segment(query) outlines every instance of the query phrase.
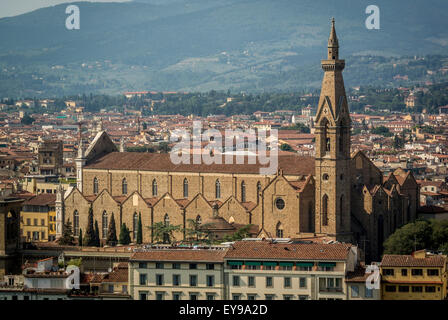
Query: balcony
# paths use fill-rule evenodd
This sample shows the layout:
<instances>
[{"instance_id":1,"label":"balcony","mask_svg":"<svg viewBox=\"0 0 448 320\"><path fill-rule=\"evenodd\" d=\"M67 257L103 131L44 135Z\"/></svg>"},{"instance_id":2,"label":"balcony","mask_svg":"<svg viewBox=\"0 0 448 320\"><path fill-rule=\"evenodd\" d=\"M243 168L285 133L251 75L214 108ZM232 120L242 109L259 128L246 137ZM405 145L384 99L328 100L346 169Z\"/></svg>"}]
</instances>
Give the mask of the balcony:
<instances>
[{"instance_id":1,"label":"balcony","mask_svg":"<svg viewBox=\"0 0 448 320\"><path fill-rule=\"evenodd\" d=\"M320 289L319 287L319 292L338 293L344 292L343 291L342 287L321 287Z\"/></svg>"}]
</instances>

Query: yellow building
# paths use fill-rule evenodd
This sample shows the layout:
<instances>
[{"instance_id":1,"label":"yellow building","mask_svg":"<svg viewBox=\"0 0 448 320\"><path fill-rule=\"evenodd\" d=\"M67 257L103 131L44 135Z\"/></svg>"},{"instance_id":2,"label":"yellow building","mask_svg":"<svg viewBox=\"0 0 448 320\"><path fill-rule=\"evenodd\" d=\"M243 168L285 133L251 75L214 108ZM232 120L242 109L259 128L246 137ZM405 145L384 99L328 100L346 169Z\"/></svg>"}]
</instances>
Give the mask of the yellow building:
<instances>
[{"instance_id":1,"label":"yellow building","mask_svg":"<svg viewBox=\"0 0 448 320\"><path fill-rule=\"evenodd\" d=\"M55 194L57 190L59 183L59 177L55 175L28 175L24 177L23 185L23 189L31 193L38 194L46 193L51 194Z\"/></svg>"},{"instance_id":2,"label":"yellow building","mask_svg":"<svg viewBox=\"0 0 448 320\"><path fill-rule=\"evenodd\" d=\"M128 288L128 262L122 262L115 264L113 270L108 273L102 274L94 274L92 279L90 282L92 292L98 295L105 300L131 299Z\"/></svg>"},{"instance_id":3,"label":"yellow building","mask_svg":"<svg viewBox=\"0 0 448 320\"><path fill-rule=\"evenodd\" d=\"M447 260L447 255L436 255L428 253L424 250L414 252L412 255L384 255L380 267L381 276L382 300L441 300L446 298L447 294L447 272L446 268Z\"/></svg>"},{"instance_id":4,"label":"yellow building","mask_svg":"<svg viewBox=\"0 0 448 320\"><path fill-rule=\"evenodd\" d=\"M21 235L23 240L28 242L33 241L51 241L55 240L56 232L56 217L55 206L56 194L40 194L24 202L20 216L21 216L20 222L21 230Z\"/></svg>"}]
</instances>

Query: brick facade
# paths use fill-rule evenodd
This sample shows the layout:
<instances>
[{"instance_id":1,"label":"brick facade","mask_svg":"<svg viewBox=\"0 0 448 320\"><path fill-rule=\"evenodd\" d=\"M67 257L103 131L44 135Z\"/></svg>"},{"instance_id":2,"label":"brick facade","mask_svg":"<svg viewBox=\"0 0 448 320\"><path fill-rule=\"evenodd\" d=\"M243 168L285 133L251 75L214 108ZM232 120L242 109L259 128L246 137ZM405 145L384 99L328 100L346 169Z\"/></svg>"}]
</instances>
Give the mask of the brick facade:
<instances>
[{"instance_id":1,"label":"brick facade","mask_svg":"<svg viewBox=\"0 0 448 320\"><path fill-rule=\"evenodd\" d=\"M204 221L212 216L212 204L217 202L219 215L230 223L257 225L262 235L293 238L317 235L322 235L344 242L351 242L366 250L366 261L378 259L382 250L382 242L397 228L404 224L415 220L419 196L418 184L411 173L398 169L388 177L384 177L378 168L361 152L350 153L350 118L342 75L345 63L338 55L339 48L333 23L328 49L328 60L322 60L322 66L325 72L316 122L316 158L295 156L279 157L279 167L276 175L260 175L257 165L172 165L168 154L145 154L117 152L108 144L104 132L97 134L104 139L95 139L93 143L101 144L89 148L102 156L87 161L78 180L82 182L83 195L76 189L65 198L66 220L75 209L80 212L80 228L86 228L89 205L94 208L94 219L98 220L101 230L101 218L104 211L110 214L114 212L117 225L125 222L132 232L134 213L141 213L143 225L143 238L145 242L152 241L150 226L158 222L164 222L167 215L171 224L188 228L187 220L199 217ZM186 236L180 232L174 235L176 240L181 240ZM94 193L94 179L98 181L98 193ZM103 143L106 151L100 150ZM220 191L217 195L218 181Z\"/></svg>"}]
</instances>

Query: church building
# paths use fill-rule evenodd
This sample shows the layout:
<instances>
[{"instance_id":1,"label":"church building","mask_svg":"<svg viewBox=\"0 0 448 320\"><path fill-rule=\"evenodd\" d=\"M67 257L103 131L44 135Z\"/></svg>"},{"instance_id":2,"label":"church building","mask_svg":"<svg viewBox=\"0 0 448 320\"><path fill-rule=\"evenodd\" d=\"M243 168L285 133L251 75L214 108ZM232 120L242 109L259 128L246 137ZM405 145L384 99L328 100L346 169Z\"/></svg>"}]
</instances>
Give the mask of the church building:
<instances>
[{"instance_id":1,"label":"church building","mask_svg":"<svg viewBox=\"0 0 448 320\"><path fill-rule=\"evenodd\" d=\"M137 234L138 216L142 218L144 243L155 241L150 226L160 222L187 228L190 220L201 223L215 219L219 216L222 228L251 224L257 227L257 237L266 237L332 240L356 244L366 252L366 261L379 260L384 240L399 227L416 219L419 196L418 185L412 173L399 169L386 177L361 151L351 152L350 134L351 122L342 73L346 62L339 58L339 45L333 19L328 44L328 57L321 62L324 74L316 119L316 156L278 155L278 173L271 175L259 175L260 164L207 164L176 165L171 162L169 154L136 153L119 151L105 131L99 131L87 150L81 145L76 160L77 186L65 191L59 190L56 201L57 235L62 235L64 222L72 221L75 238L79 235L79 229L86 230L90 207L100 229L100 236L105 243L110 220L113 213L119 231L121 223L126 223L131 232L131 239L135 241ZM184 240L188 235L179 231L172 240Z\"/></svg>"}]
</instances>

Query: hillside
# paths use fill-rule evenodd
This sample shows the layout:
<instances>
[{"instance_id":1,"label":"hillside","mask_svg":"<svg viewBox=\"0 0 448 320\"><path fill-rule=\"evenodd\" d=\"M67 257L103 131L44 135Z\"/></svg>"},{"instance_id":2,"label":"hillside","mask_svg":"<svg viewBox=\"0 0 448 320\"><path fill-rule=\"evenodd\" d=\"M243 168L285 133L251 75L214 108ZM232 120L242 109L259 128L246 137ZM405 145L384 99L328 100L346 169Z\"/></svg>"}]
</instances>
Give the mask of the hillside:
<instances>
[{"instance_id":1,"label":"hillside","mask_svg":"<svg viewBox=\"0 0 448 320\"><path fill-rule=\"evenodd\" d=\"M195 90L224 89L256 91L269 90L296 90L301 88L318 86L320 79L319 62L324 56L329 30L329 20L333 15L336 19L342 57L349 59L358 55L405 56L446 53L448 45L448 3L443 0L432 0L430 7L424 0L376 0L381 10L381 30L367 30L363 24L367 16L364 12L370 1L358 0L220 0L141 0L128 3L77 3L81 11L81 30L69 31L65 29L65 5L46 8L16 17L0 19L0 96L23 96L56 95L89 92L107 92L150 89L157 90ZM355 78L361 78L363 68L359 66Z\"/></svg>"}]
</instances>

